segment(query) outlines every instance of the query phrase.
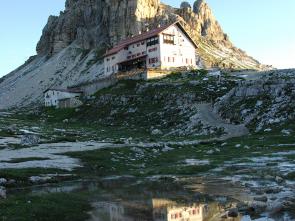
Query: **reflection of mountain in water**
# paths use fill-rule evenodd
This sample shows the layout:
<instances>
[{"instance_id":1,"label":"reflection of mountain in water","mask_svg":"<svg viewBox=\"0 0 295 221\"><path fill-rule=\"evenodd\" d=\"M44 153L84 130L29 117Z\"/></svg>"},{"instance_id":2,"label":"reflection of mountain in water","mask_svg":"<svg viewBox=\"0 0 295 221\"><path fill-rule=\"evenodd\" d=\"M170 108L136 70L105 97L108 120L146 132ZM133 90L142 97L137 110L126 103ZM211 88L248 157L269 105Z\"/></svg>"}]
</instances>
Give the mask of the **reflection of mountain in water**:
<instances>
[{"instance_id":1,"label":"reflection of mountain in water","mask_svg":"<svg viewBox=\"0 0 295 221\"><path fill-rule=\"evenodd\" d=\"M114 221L133 220L126 217L125 216L125 211L123 206L117 203L107 202L100 202L93 204L94 209L95 208L93 212L91 212L91 220L94 221Z\"/></svg>"},{"instance_id":2,"label":"reflection of mountain in water","mask_svg":"<svg viewBox=\"0 0 295 221\"><path fill-rule=\"evenodd\" d=\"M126 201L118 203L114 202L98 202L93 204L94 210L90 213L91 217L90 221L214 221L218 221L218 218L222 212L222 208L215 203L207 204L200 204L196 203L182 204L177 203L174 201L163 199L153 199L149 202L126 202ZM240 219L235 219L237 221Z\"/></svg>"}]
</instances>

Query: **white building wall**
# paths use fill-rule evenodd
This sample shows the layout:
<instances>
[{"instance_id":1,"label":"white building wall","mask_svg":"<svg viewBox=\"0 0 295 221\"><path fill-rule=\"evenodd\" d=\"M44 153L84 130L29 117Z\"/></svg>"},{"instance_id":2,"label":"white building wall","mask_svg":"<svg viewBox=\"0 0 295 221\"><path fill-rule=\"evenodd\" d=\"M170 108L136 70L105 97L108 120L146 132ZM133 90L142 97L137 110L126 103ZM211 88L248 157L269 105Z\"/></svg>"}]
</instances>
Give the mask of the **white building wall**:
<instances>
[{"instance_id":1,"label":"white building wall","mask_svg":"<svg viewBox=\"0 0 295 221\"><path fill-rule=\"evenodd\" d=\"M176 67L185 67L190 66L194 68L196 67L196 62L195 47L192 43L186 36L179 28L177 25L173 25L168 28L160 34L160 40L161 62L161 68L164 69L168 69ZM174 44L170 44L164 43L164 34L174 35Z\"/></svg>"},{"instance_id":2,"label":"white building wall","mask_svg":"<svg viewBox=\"0 0 295 221\"><path fill-rule=\"evenodd\" d=\"M146 55L146 40L142 41L132 44L128 46L128 52L126 58L126 60L134 59L138 57L140 57Z\"/></svg>"},{"instance_id":3,"label":"white building wall","mask_svg":"<svg viewBox=\"0 0 295 221\"><path fill-rule=\"evenodd\" d=\"M118 64L117 66L118 60L118 54L114 54L109 56L108 56L104 58L104 68L105 72L104 70L106 76L108 76L114 73L117 73L118 69Z\"/></svg>"},{"instance_id":4,"label":"white building wall","mask_svg":"<svg viewBox=\"0 0 295 221\"><path fill-rule=\"evenodd\" d=\"M150 46L148 46L146 50L147 50L147 55L148 55L146 60L147 68L156 68L161 66L161 62L160 49L160 45L158 42L158 44ZM160 37L158 36L157 36L158 38Z\"/></svg>"},{"instance_id":5,"label":"white building wall","mask_svg":"<svg viewBox=\"0 0 295 221\"><path fill-rule=\"evenodd\" d=\"M81 93L75 93L65 92L54 90L49 90L44 94L45 104L46 107L57 107L58 105L59 100L67 98L73 98L81 95L79 94Z\"/></svg>"},{"instance_id":6,"label":"white building wall","mask_svg":"<svg viewBox=\"0 0 295 221\"><path fill-rule=\"evenodd\" d=\"M146 40L145 40L129 45L128 47L121 50L117 53L112 55L110 55L104 58L105 74L107 76L118 72L118 64L124 61L131 60L129 59L134 59L140 57L144 55L146 55Z\"/></svg>"},{"instance_id":7,"label":"white building wall","mask_svg":"<svg viewBox=\"0 0 295 221\"><path fill-rule=\"evenodd\" d=\"M176 24L171 26L158 35L159 40L159 44L150 46L147 46L147 39L139 42L134 43L116 53L117 54L110 55L104 58L105 70L105 75L107 76L118 72L118 64L122 62L140 57L147 54L146 63L146 68L155 68L159 67L162 69L171 69L177 67L189 67L196 68L196 53L194 44L190 40L182 31ZM174 44L170 44L164 43L164 34L174 35Z\"/></svg>"}]
</instances>

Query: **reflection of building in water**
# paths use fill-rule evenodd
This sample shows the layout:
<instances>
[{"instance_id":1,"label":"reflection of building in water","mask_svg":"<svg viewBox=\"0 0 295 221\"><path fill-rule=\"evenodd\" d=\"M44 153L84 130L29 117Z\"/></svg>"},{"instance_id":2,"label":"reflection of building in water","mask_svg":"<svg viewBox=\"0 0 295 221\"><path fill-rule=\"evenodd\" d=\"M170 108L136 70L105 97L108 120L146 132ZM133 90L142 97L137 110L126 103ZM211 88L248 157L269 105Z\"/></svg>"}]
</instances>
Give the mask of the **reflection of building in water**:
<instances>
[{"instance_id":1,"label":"reflection of building in water","mask_svg":"<svg viewBox=\"0 0 295 221\"><path fill-rule=\"evenodd\" d=\"M177 205L175 202L167 200L158 199L154 199L152 200L153 208L153 213L154 221L203 221L206 216L208 212L208 206L203 204L195 204L195 203L188 205Z\"/></svg>"},{"instance_id":2,"label":"reflection of building in water","mask_svg":"<svg viewBox=\"0 0 295 221\"><path fill-rule=\"evenodd\" d=\"M224 209L218 203L202 204L197 203L179 204L174 201L162 199L153 199L150 201L123 201L119 203L113 202L100 202L93 204L94 210L90 213L91 219L88 221L157 221L203 221L216 220L216 217L220 217L224 213ZM230 219L233 221L237 221L241 220L241 217Z\"/></svg>"},{"instance_id":3,"label":"reflection of building in water","mask_svg":"<svg viewBox=\"0 0 295 221\"><path fill-rule=\"evenodd\" d=\"M109 202L100 202L93 204L93 207L96 209L90 214L91 216L91 221L125 221L130 220L125 218L124 215L124 208L121 204Z\"/></svg>"}]
</instances>

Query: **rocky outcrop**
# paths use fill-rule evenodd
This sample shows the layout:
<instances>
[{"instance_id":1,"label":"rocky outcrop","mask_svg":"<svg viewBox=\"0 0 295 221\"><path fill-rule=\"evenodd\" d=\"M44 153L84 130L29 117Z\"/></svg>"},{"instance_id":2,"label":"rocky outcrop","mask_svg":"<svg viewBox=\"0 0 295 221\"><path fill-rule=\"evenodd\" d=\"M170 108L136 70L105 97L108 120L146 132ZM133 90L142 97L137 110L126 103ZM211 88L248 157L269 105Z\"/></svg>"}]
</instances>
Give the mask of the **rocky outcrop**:
<instances>
[{"instance_id":1,"label":"rocky outcrop","mask_svg":"<svg viewBox=\"0 0 295 221\"><path fill-rule=\"evenodd\" d=\"M181 3L180 8L182 9L187 8L191 8L191 5L186 1L185 1Z\"/></svg>"},{"instance_id":2,"label":"rocky outcrop","mask_svg":"<svg viewBox=\"0 0 295 221\"><path fill-rule=\"evenodd\" d=\"M154 18L158 11L160 3L159 0L151 0L147 1L143 0L108 0L104 1L100 0L81 0L77 1L71 0L67 0L65 11L61 13L59 17L53 16L49 17L48 22L43 31L42 36L37 46L37 50L38 54L47 54L51 55L59 52L74 42L80 47L88 50L100 47L107 47L116 43L120 40L132 35L137 34L145 29L145 23Z\"/></svg>"},{"instance_id":3,"label":"rocky outcrop","mask_svg":"<svg viewBox=\"0 0 295 221\"><path fill-rule=\"evenodd\" d=\"M264 68L258 62L239 49L235 48L214 17L210 8L204 0L197 0L192 8L186 3L179 9L163 4L158 0L66 0L65 9L59 16L50 16L37 45L37 56L32 57L23 65L0 80L0 109L18 106L27 106L33 102L40 105L42 101L42 92L49 87L65 87L95 80L103 76L103 67L101 57L106 49L126 38L178 20L182 23L198 45L199 62L205 67L215 67L257 69Z\"/></svg>"},{"instance_id":4,"label":"rocky outcrop","mask_svg":"<svg viewBox=\"0 0 295 221\"><path fill-rule=\"evenodd\" d=\"M229 41L227 36L223 31L221 27L215 18L211 9L208 4L204 1L203 0L199 0L194 3L193 9L190 8L192 7L181 7L177 12L187 23L191 28L192 26L193 33L194 35L206 37L208 40L212 40L216 42L223 41Z\"/></svg>"},{"instance_id":5,"label":"rocky outcrop","mask_svg":"<svg viewBox=\"0 0 295 221\"><path fill-rule=\"evenodd\" d=\"M282 125L295 119L295 104L293 101L295 98L295 70L281 70L277 71L274 71L262 73L260 79L248 80L240 82L238 86L234 88L224 96L217 100L214 106L214 110L220 114L224 118L236 123L244 123L254 130L259 131L263 129L265 130L276 125L282 126Z\"/></svg>"}]
</instances>

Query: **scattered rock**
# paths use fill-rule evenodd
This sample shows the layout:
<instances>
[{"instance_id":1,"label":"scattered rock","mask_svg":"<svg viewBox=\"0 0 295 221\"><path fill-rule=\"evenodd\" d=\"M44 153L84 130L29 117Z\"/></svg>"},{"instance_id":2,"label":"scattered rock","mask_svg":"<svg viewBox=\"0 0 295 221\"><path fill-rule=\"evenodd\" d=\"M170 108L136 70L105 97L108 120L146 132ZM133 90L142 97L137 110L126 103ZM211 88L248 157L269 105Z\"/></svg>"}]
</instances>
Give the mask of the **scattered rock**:
<instances>
[{"instance_id":1,"label":"scattered rock","mask_svg":"<svg viewBox=\"0 0 295 221\"><path fill-rule=\"evenodd\" d=\"M239 213L239 212L237 208L233 208L229 210L227 214L229 218L230 217L238 217Z\"/></svg>"},{"instance_id":2,"label":"scattered rock","mask_svg":"<svg viewBox=\"0 0 295 221\"><path fill-rule=\"evenodd\" d=\"M5 200L6 196L6 189L4 187L0 186L0 198L4 198Z\"/></svg>"},{"instance_id":3,"label":"scattered rock","mask_svg":"<svg viewBox=\"0 0 295 221\"><path fill-rule=\"evenodd\" d=\"M49 176L33 176L28 179L33 183L38 183L45 182L53 178Z\"/></svg>"},{"instance_id":4,"label":"scattered rock","mask_svg":"<svg viewBox=\"0 0 295 221\"><path fill-rule=\"evenodd\" d=\"M152 130L151 134L154 135L161 135L164 133L162 131L158 129L153 129L155 130Z\"/></svg>"},{"instance_id":5,"label":"scattered rock","mask_svg":"<svg viewBox=\"0 0 295 221\"><path fill-rule=\"evenodd\" d=\"M205 153L207 154L213 154L215 152L212 150L210 150Z\"/></svg>"},{"instance_id":6,"label":"scattered rock","mask_svg":"<svg viewBox=\"0 0 295 221\"><path fill-rule=\"evenodd\" d=\"M260 100L259 99L256 103L255 107L257 108L261 106L263 103L264 102Z\"/></svg>"},{"instance_id":7,"label":"scattered rock","mask_svg":"<svg viewBox=\"0 0 295 221\"><path fill-rule=\"evenodd\" d=\"M4 178L0 178L0 185L4 185L7 184L7 180Z\"/></svg>"},{"instance_id":8,"label":"scattered rock","mask_svg":"<svg viewBox=\"0 0 295 221\"><path fill-rule=\"evenodd\" d=\"M40 140L40 139L39 135L33 134L26 134L22 136L21 139L21 145L29 146L31 145L35 145L39 144Z\"/></svg>"},{"instance_id":9,"label":"scattered rock","mask_svg":"<svg viewBox=\"0 0 295 221\"><path fill-rule=\"evenodd\" d=\"M290 135L291 134L291 130L288 130L284 129L280 132L285 135Z\"/></svg>"},{"instance_id":10,"label":"scattered rock","mask_svg":"<svg viewBox=\"0 0 295 221\"><path fill-rule=\"evenodd\" d=\"M226 141L225 143L223 143L222 142L221 147L225 147L223 146L227 145Z\"/></svg>"},{"instance_id":11,"label":"scattered rock","mask_svg":"<svg viewBox=\"0 0 295 221\"><path fill-rule=\"evenodd\" d=\"M162 150L163 152L167 152L172 150L174 149L166 145L165 146Z\"/></svg>"},{"instance_id":12,"label":"scattered rock","mask_svg":"<svg viewBox=\"0 0 295 221\"><path fill-rule=\"evenodd\" d=\"M275 178L276 182L281 183L285 180L281 177L277 176Z\"/></svg>"},{"instance_id":13,"label":"scattered rock","mask_svg":"<svg viewBox=\"0 0 295 221\"><path fill-rule=\"evenodd\" d=\"M275 194L281 192L281 188L277 187L267 187L269 188L265 188L264 191L266 194Z\"/></svg>"},{"instance_id":14,"label":"scattered rock","mask_svg":"<svg viewBox=\"0 0 295 221\"><path fill-rule=\"evenodd\" d=\"M267 196L258 196L253 198L255 199L253 200L263 202L267 202L268 199Z\"/></svg>"},{"instance_id":15,"label":"scattered rock","mask_svg":"<svg viewBox=\"0 0 295 221\"><path fill-rule=\"evenodd\" d=\"M283 202L278 201L274 201L276 202L273 202L269 205L267 209L273 213L273 214L281 212L284 208L283 204L281 203Z\"/></svg>"},{"instance_id":16,"label":"scattered rock","mask_svg":"<svg viewBox=\"0 0 295 221\"><path fill-rule=\"evenodd\" d=\"M12 125L11 125L3 129L6 130L8 133L15 134L17 133L18 127L18 126L14 124Z\"/></svg>"},{"instance_id":17,"label":"scattered rock","mask_svg":"<svg viewBox=\"0 0 295 221\"><path fill-rule=\"evenodd\" d=\"M184 162L186 165L191 166L207 165L211 164L210 163L209 160L205 160L191 159L185 159Z\"/></svg>"},{"instance_id":18,"label":"scattered rock","mask_svg":"<svg viewBox=\"0 0 295 221\"><path fill-rule=\"evenodd\" d=\"M266 211L264 210L267 208L267 204L264 202L258 201L254 201L250 206L249 204L249 208L250 208L254 209L252 210L259 213L260 212Z\"/></svg>"}]
</instances>

